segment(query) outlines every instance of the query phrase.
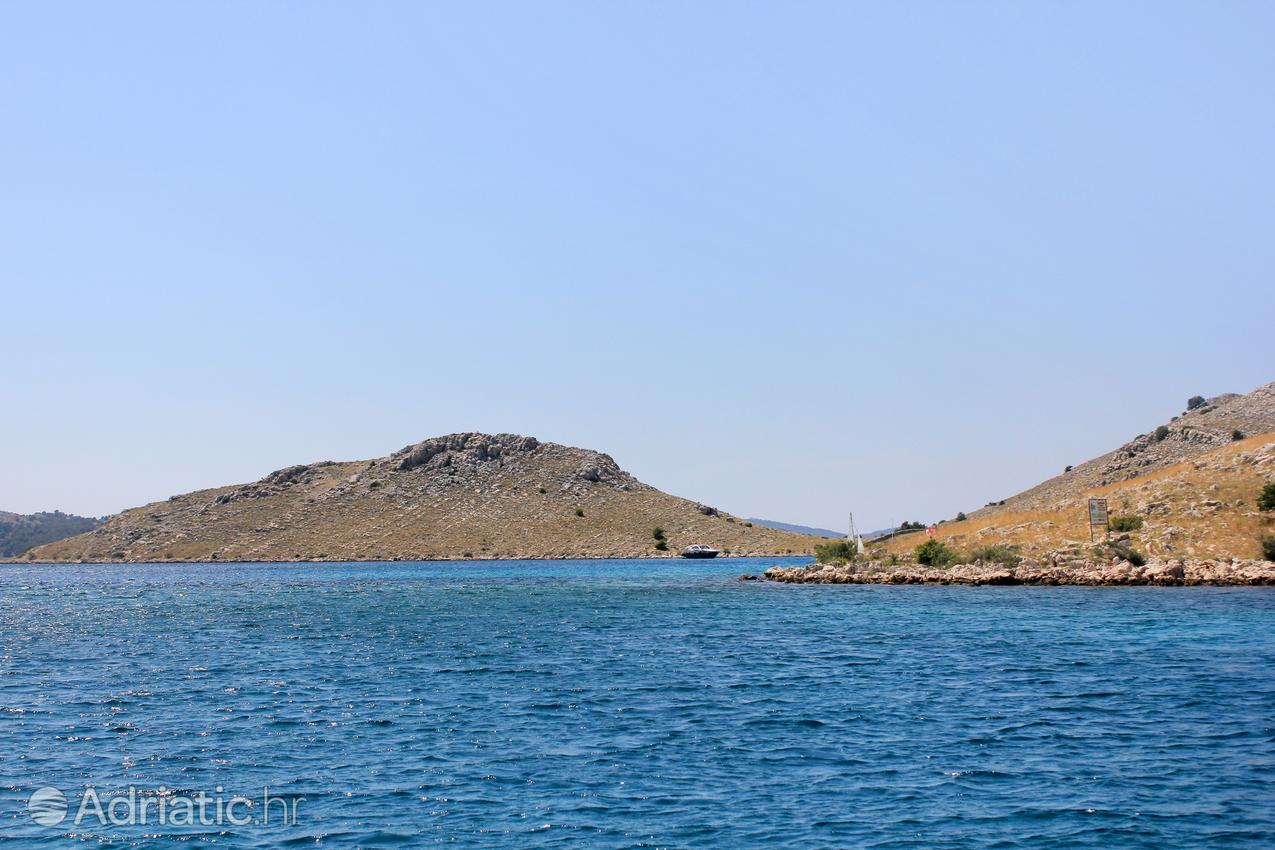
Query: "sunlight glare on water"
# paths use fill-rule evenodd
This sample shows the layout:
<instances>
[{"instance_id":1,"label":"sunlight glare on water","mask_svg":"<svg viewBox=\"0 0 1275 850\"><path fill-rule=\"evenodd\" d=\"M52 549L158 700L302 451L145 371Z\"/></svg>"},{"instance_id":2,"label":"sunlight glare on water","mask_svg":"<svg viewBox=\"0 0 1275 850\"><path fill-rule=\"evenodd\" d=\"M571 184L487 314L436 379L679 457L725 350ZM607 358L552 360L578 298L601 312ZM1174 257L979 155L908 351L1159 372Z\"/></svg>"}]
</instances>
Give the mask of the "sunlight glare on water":
<instances>
[{"instance_id":1,"label":"sunlight glare on water","mask_svg":"<svg viewBox=\"0 0 1275 850\"><path fill-rule=\"evenodd\" d=\"M290 564L0 566L0 750L3 754L0 832L30 846L132 846L155 829L37 824L26 799L45 786L65 791L72 815L84 787L275 792L301 798L297 824L172 828L143 842L226 846L719 847L1275 847L1275 589L793 586L735 580L778 560Z\"/></svg>"}]
</instances>

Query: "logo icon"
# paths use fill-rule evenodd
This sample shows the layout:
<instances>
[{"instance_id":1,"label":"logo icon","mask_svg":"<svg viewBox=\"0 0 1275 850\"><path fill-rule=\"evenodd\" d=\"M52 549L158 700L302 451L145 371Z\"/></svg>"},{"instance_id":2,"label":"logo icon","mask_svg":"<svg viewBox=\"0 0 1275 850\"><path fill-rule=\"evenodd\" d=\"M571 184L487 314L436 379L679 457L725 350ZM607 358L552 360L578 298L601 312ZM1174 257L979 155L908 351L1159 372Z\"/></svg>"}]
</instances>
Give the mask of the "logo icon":
<instances>
[{"instance_id":1,"label":"logo icon","mask_svg":"<svg viewBox=\"0 0 1275 850\"><path fill-rule=\"evenodd\" d=\"M65 795L59 789L51 787L42 787L33 792L28 801L28 808L30 815L35 823L42 826L55 827L65 819L67 812L67 801Z\"/></svg>"}]
</instances>

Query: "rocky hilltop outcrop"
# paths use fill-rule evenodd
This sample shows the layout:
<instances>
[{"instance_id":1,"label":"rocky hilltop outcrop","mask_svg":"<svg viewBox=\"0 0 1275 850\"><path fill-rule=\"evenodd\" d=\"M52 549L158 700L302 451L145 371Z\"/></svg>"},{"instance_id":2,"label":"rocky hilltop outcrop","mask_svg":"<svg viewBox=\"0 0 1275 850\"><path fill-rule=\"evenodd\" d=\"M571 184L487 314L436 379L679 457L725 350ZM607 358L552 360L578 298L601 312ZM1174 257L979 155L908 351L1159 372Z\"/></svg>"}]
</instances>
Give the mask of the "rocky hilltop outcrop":
<instances>
[{"instance_id":1,"label":"rocky hilltop outcrop","mask_svg":"<svg viewBox=\"0 0 1275 850\"><path fill-rule=\"evenodd\" d=\"M1275 381L1244 395L1229 393L1210 398L1146 433L1138 435L1114 450L1091 460L1076 465L1061 474L1008 499L968 513L973 517L1004 511L1025 511L1044 507L1079 493L1147 475L1231 444L1237 435L1249 437L1275 432Z\"/></svg>"},{"instance_id":2,"label":"rocky hilltop outcrop","mask_svg":"<svg viewBox=\"0 0 1275 850\"><path fill-rule=\"evenodd\" d=\"M810 552L812 537L759 527L707 506L666 494L635 479L606 454L512 434L459 433L424 440L381 458L352 462L322 462L286 467L250 483L194 492L120 513L92 532L37 548L30 554L37 560L65 561L358 560L480 558L638 557L667 555L693 543L709 543L736 554L797 554ZM665 530L666 549L656 548L655 527Z\"/></svg>"},{"instance_id":3,"label":"rocky hilltop outcrop","mask_svg":"<svg viewBox=\"0 0 1275 850\"><path fill-rule=\"evenodd\" d=\"M1227 395L1195 400L1193 409L1149 433L1137 437L1117 449L1002 502L937 525L934 539L957 552L975 552L990 546L1009 547L1034 560L1090 541L1087 505L1089 498L1105 499L1118 530L1129 533L1129 547L1151 563L1229 563L1262 557L1261 536L1275 534L1275 512L1260 510L1257 503L1263 488L1275 482L1275 386L1274 382L1245 395ZM914 532L881 544L882 555L906 559L926 535Z\"/></svg>"}]
</instances>

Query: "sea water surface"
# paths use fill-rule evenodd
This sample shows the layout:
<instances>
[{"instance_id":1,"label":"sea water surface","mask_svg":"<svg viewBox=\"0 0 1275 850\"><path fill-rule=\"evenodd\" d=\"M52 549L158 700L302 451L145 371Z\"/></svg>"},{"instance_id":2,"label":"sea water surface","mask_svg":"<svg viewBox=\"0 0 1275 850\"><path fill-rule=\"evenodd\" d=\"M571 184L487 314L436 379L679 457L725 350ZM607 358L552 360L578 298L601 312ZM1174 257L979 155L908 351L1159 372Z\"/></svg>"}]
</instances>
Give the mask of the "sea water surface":
<instances>
[{"instance_id":1,"label":"sea water surface","mask_svg":"<svg viewBox=\"0 0 1275 850\"><path fill-rule=\"evenodd\" d=\"M1275 591L1268 589L798 586L736 581L776 560L437 563L0 566L0 842L9 846L454 847L975 848L1269 848L1275 845ZM260 797L264 788L296 803L296 822L162 826L73 821L89 788L105 803L127 795ZM45 786L64 793L69 810L54 827L33 822L26 800Z\"/></svg>"}]
</instances>

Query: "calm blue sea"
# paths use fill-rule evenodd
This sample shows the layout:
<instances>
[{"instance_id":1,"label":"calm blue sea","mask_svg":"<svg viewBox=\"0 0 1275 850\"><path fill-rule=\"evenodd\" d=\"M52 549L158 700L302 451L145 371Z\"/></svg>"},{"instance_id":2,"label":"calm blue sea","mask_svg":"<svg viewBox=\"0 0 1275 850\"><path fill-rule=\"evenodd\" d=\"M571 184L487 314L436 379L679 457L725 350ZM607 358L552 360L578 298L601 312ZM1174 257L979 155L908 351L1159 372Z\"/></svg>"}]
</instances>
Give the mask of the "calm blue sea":
<instances>
[{"instance_id":1,"label":"calm blue sea","mask_svg":"<svg viewBox=\"0 0 1275 850\"><path fill-rule=\"evenodd\" d=\"M504 562L312 565L0 566L0 835L10 846L453 847L974 848L1270 848L1275 846L1275 590L778 586L734 580L777 560ZM103 823L91 810L74 824L89 787L99 802L211 797L253 798L250 824ZM26 799L44 786L62 792L69 808L56 827L34 823ZM270 823L260 823L264 786L280 805ZM297 822L280 822L290 800Z\"/></svg>"}]
</instances>

